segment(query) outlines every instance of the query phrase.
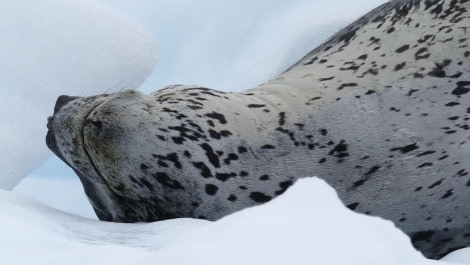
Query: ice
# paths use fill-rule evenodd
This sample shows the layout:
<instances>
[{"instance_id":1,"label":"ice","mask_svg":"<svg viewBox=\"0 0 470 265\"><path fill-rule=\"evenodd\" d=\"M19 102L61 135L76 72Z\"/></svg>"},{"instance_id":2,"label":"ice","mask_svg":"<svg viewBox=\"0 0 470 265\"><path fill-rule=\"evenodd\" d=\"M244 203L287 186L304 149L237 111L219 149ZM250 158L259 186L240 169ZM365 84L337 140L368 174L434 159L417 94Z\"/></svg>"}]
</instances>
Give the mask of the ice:
<instances>
[{"instance_id":1,"label":"ice","mask_svg":"<svg viewBox=\"0 0 470 265\"><path fill-rule=\"evenodd\" d=\"M266 205L249 208L228 216L214 223L190 232L187 236L157 252L143 264L187 264L202 265L268 264L272 265L297 264L311 264L340 265L348 264L365 265L396 265L411 264L416 265L443 264L447 263L428 260L412 247L409 238L389 221L352 212L343 205L332 188L319 178L307 178L299 181L284 194Z\"/></svg>"},{"instance_id":2,"label":"ice","mask_svg":"<svg viewBox=\"0 0 470 265\"><path fill-rule=\"evenodd\" d=\"M348 209L341 203L334 190L322 180L315 178L305 178L296 183L282 195L263 205L249 208L235 213L215 222L192 219L178 219L151 223L129 224L108 223L91 220L62 212L45 205L7 191L0 191L0 254L2 264L24 265L77 264L111 264L115 265L126 264L199 264L203 265L220 264L319 264L396 265L411 264L416 265L443 264L452 264L442 261L426 260L418 251L414 250L408 237L389 221L356 213Z\"/></svg>"},{"instance_id":3,"label":"ice","mask_svg":"<svg viewBox=\"0 0 470 265\"><path fill-rule=\"evenodd\" d=\"M144 258L154 251L168 244L189 231L208 224L207 221L192 219L178 219L162 222L134 224L107 223L88 219L60 211L28 198L6 191L0 190L0 253L0 263L14 265L22 264L29 265L34 264L38 265L45 264L107 264L114 260L119 264L131 264L137 260Z\"/></svg>"},{"instance_id":4,"label":"ice","mask_svg":"<svg viewBox=\"0 0 470 265\"><path fill-rule=\"evenodd\" d=\"M61 94L88 95L138 87L152 71L156 62L157 52L155 37L140 27L137 23L114 11L93 1L85 0L76 1L72 0L18 0L14 1L0 0L0 91L2 95L0 99L1 112L0 119L1 130L0 135L0 188L11 189L27 174L50 154L45 145L46 123L47 117L51 115L56 98Z\"/></svg>"}]
</instances>

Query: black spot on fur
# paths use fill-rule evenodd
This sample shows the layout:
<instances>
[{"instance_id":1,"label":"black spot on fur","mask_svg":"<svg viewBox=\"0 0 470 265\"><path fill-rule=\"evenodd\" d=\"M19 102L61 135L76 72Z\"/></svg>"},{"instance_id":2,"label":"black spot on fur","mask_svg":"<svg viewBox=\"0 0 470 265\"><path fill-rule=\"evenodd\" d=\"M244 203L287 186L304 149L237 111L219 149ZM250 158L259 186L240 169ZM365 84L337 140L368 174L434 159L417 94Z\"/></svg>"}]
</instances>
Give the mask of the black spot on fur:
<instances>
[{"instance_id":1,"label":"black spot on fur","mask_svg":"<svg viewBox=\"0 0 470 265\"><path fill-rule=\"evenodd\" d=\"M215 125L213 121L211 120L207 120L208 125L212 127L215 127Z\"/></svg>"},{"instance_id":2,"label":"black spot on fur","mask_svg":"<svg viewBox=\"0 0 470 265\"><path fill-rule=\"evenodd\" d=\"M245 171L240 171L239 176L241 177L245 177L249 175L249 173Z\"/></svg>"},{"instance_id":3,"label":"black spot on fur","mask_svg":"<svg viewBox=\"0 0 470 265\"><path fill-rule=\"evenodd\" d=\"M182 164L180 162L176 153L170 153L165 156L153 154L153 157L159 159L158 163L159 165L164 167L168 167L168 165L163 161L169 161L173 163L176 168L180 169L182 168Z\"/></svg>"},{"instance_id":4,"label":"black spot on fur","mask_svg":"<svg viewBox=\"0 0 470 265\"><path fill-rule=\"evenodd\" d=\"M262 108L266 106L265 104L251 104L247 105L249 108Z\"/></svg>"},{"instance_id":5,"label":"black spot on fur","mask_svg":"<svg viewBox=\"0 0 470 265\"><path fill-rule=\"evenodd\" d=\"M237 198L235 195L231 194L227 199L228 200L234 202L238 199Z\"/></svg>"},{"instance_id":6,"label":"black spot on fur","mask_svg":"<svg viewBox=\"0 0 470 265\"><path fill-rule=\"evenodd\" d=\"M318 57L315 57L313 58L304 64L305 65L309 65L313 64L317 59L318 61Z\"/></svg>"},{"instance_id":7,"label":"black spot on fur","mask_svg":"<svg viewBox=\"0 0 470 265\"><path fill-rule=\"evenodd\" d=\"M209 161L214 167L219 168L220 168L220 163L218 155L217 155L209 144L205 143L204 143L200 145L205 151L207 153L205 153L209 160Z\"/></svg>"},{"instance_id":8,"label":"black spot on fur","mask_svg":"<svg viewBox=\"0 0 470 265\"><path fill-rule=\"evenodd\" d=\"M401 53L409 49L411 47L408 45L404 45L402 46L395 51L395 52L400 53Z\"/></svg>"},{"instance_id":9,"label":"black spot on fur","mask_svg":"<svg viewBox=\"0 0 470 265\"><path fill-rule=\"evenodd\" d=\"M352 187L355 188L362 186L368 179L363 179L359 180L355 182L354 182Z\"/></svg>"},{"instance_id":10,"label":"black spot on fur","mask_svg":"<svg viewBox=\"0 0 470 265\"><path fill-rule=\"evenodd\" d=\"M178 137L180 136L176 137L171 137L171 138L175 144L184 144L182 143L186 140L182 137Z\"/></svg>"},{"instance_id":11,"label":"black spot on fur","mask_svg":"<svg viewBox=\"0 0 470 265\"><path fill-rule=\"evenodd\" d=\"M251 192L249 196L252 200L258 203L264 203L269 201L273 198L272 197L264 194L265 193L257 192Z\"/></svg>"},{"instance_id":12,"label":"black spot on fur","mask_svg":"<svg viewBox=\"0 0 470 265\"><path fill-rule=\"evenodd\" d=\"M417 60L429 58L430 54L428 51L429 50L425 47L421 48L415 53L415 59Z\"/></svg>"},{"instance_id":13,"label":"black spot on fur","mask_svg":"<svg viewBox=\"0 0 470 265\"><path fill-rule=\"evenodd\" d=\"M170 166L168 164L161 160L158 160L158 165L161 167L167 168Z\"/></svg>"},{"instance_id":14,"label":"black spot on fur","mask_svg":"<svg viewBox=\"0 0 470 265\"><path fill-rule=\"evenodd\" d=\"M453 195L454 191L453 193L453 189L449 189L451 190L447 190L446 193L439 199L445 199Z\"/></svg>"},{"instance_id":15,"label":"black spot on fur","mask_svg":"<svg viewBox=\"0 0 470 265\"><path fill-rule=\"evenodd\" d=\"M153 175L159 183L166 187L177 190L178 189L185 190L185 188L176 180L171 179L166 173L162 172L157 172L157 173Z\"/></svg>"},{"instance_id":16,"label":"black spot on fur","mask_svg":"<svg viewBox=\"0 0 470 265\"><path fill-rule=\"evenodd\" d=\"M205 190L207 194L212 196L216 194L219 188L215 185L211 184L206 184L205 189Z\"/></svg>"},{"instance_id":17,"label":"black spot on fur","mask_svg":"<svg viewBox=\"0 0 470 265\"><path fill-rule=\"evenodd\" d=\"M470 91L470 81L461 81L457 82L457 88L455 88L452 92L453 95L460 96L466 94Z\"/></svg>"},{"instance_id":18,"label":"black spot on fur","mask_svg":"<svg viewBox=\"0 0 470 265\"><path fill-rule=\"evenodd\" d=\"M293 185L293 181L292 180L288 180L286 181L280 182L279 184L280 190L275 191L276 196L277 195L280 195L284 193L289 187Z\"/></svg>"},{"instance_id":19,"label":"black spot on fur","mask_svg":"<svg viewBox=\"0 0 470 265\"><path fill-rule=\"evenodd\" d=\"M285 125L286 119L285 121L286 117L285 112L280 112L279 115L279 125L281 126Z\"/></svg>"},{"instance_id":20,"label":"black spot on fur","mask_svg":"<svg viewBox=\"0 0 470 265\"><path fill-rule=\"evenodd\" d=\"M264 145L260 148L263 149L275 149L275 146L267 144L265 145Z\"/></svg>"},{"instance_id":21,"label":"black spot on fur","mask_svg":"<svg viewBox=\"0 0 470 265\"><path fill-rule=\"evenodd\" d=\"M340 35L339 40L340 42L343 41L347 43L351 41L350 40L356 36L356 31L360 28L356 28L352 29L345 33L341 36Z\"/></svg>"},{"instance_id":22,"label":"black spot on fur","mask_svg":"<svg viewBox=\"0 0 470 265\"><path fill-rule=\"evenodd\" d=\"M368 172L365 173L365 175L370 175L374 173L380 169L382 167L380 166L376 165L372 167L371 167Z\"/></svg>"},{"instance_id":23,"label":"black spot on fur","mask_svg":"<svg viewBox=\"0 0 470 265\"><path fill-rule=\"evenodd\" d=\"M213 177L210 169L202 162L193 162L193 166L198 169L200 169L200 175L205 178Z\"/></svg>"},{"instance_id":24,"label":"black spot on fur","mask_svg":"<svg viewBox=\"0 0 470 265\"><path fill-rule=\"evenodd\" d=\"M355 209L356 211L356 209L359 205L359 203L355 202L357 203L352 203L347 205L347 209L348 208L354 211Z\"/></svg>"},{"instance_id":25,"label":"black spot on fur","mask_svg":"<svg viewBox=\"0 0 470 265\"><path fill-rule=\"evenodd\" d=\"M396 65L394 69L396 71L402 70L406 65L406 62L402 62L402 63Z\"/></svg>"},{"instance_id":26,"label":"black spot on fur","mask_svg":"<svg viewBox=\"0 0 470 265\"><path fill-rule=\"evenodd\" d=\"M442 181L445 179L440 179L440 180L432 184L427 188L429 189L433 189L433 188L438 186L442 184Z\"/></svg>"},{"instance_id":27,"label":"black spot on fur","mask_svg":"<svg viewBox=\"0 0 470 265\"><path fill-rule=\"evenodd\" d=\"M219 133L212 129L211 129L207 132L209 132L209 136L214 139L218 139L217 140L221 139L221 135Z\"/></svg>"},{"instance_id":28,"label":"black spot on fur","mask_svg":"<svg viewBox=\"0 0 470 265\"><path fill-rule=\"evenodd\" d=\"M428 151L421 153L416 156L419 157L429 155L435 153L435 151Z\"/></svg>"},{"instance_id":29,"label":"black spot on fur","mask_svg":"<svg viewBox=\"0 0 470 265\"><path fill-rule=\"evenodd\" d=\"M434 231L430 230L425 230L427 231L420 231L412 235L411 239L413 243L420 241L426 241L430 240L433 235L434 235Z\"/></svg>"},{"instance_id":30,"label":"black spot on fur","mask_svg":"<svg viewBox=\"0 0 470 265\"><path fill-rule=\"evenodd\" d=\"M417 167L420 168L429 167L433 165L433 163L427 162L428 163L424 163Z\"/></svg>"},{"instance_id":31,"label":"black spot on fur","mask_svg":"<svg viewBox=\"0 0 470 265\"><path fill-rule=\"evenodd\" d=\"M347 87L355 87L359 85L356 83L344 83L346 84L342 84L339 88L338 86L337 90L341 90Z\"/></svg>"},{"instance_id":32,"label":"black spot on fur","mask_svg":"<svg viewBox=\"0 0 470 265\"><path fill-rule=\"evenodd\" d=\"M142 184L144 184L149 190L153 190L153 187L150 182L143 178L140 179L140 180Z\"/></svg>"},{"instance_id":33,"label":"black spot on fur","mask_svg":"<svg viewBox=\"0 0 470 265\"><path fill-rule=\"evenodd\" d=\"M208 113L204 115L210 118L218 120L221 124L226 124L227 122L223 114L222 114L215 112L211 112L213 113Z\"/></svg>"},{"instance_id":34,"label":"black spot on fur","mask_svg":"<svg viewBox=\"0 0 470 265\"><path fill-rule=\"evenodd\" d=\"M226 181L231 178L234 177L238 176L237 175L236 173L216 173L215 177L219 180L222 181Z\"/></svg>"},{"instance_id":35,"label":"black spot on fur","mask_svg":"<svg viewBox=\"0 0 470 265\"><path fill-rule=\"evenodd\" d=\"M227 165L230 165L231 161L235 161L239 159L238 155L234 154L235 153L230 153L226 159L224 159L224 163Z\"/></svg>"},{"instance_id":36,"label":"black spot on fur","mask_svg":"<svg viewBox=\"0 0 470 265\"><path fill-rule=\"evenodd\" d=\"M458 102L450 102L444 105L450 107L456 106L461 104Z\"/></svg>"},{"instance_id":37,"label":"black spot on fur","mask_svg":"<svg viewBox=\"0 0 470 265\"><path fill-rule=\"evenodd\" d=\"M347 146L349 145L345 144L345 142L344 140L340 140L342 141L334 147L329 153L329 155L332 155L338 158L343 158L349 156L349 152L348 154L347 149L348 151Z\"/></svg>"},{"instance_id":38,"label":"black spot on fur","mask_svg":"<svg viewBox=\"0 0 470 265\"><path fill-rule=\"evenodd\" d=\"M248 151L246 147L242 146L239 146L238 149L238 153L240 154L244 153Z\"/></svg>"},{"instance_id":39,"label":"black spot on fur","mask_svg":"<svg viewBox=\"0 0 470 265\"><path fill-rule=\"evenodd\" d=\"M390 149L392 151L399 151L404 154L410 152L419 148L420 147L416 144L418 143L413 143L415 144L411 144L403 147L398 147Z\"/></svg>"},{"instance_id":40,"label":"black spot on fur","mask_svg":"<svg viewBox=\"0 0 470 265\"><path fill-rule=\"evenodd\" d=\"M335 78L333 75L332 77L324 78L319 78L318 81L321 82L327 81L331 80Z\"/></svg>"},{"instance_id":41,"label":"black spot on fur","mask_svg":"<svg viewBox=\"0 0 470 265\"><path fill-rule=\"evenodd\" d=\"M367 54L364 54L360 56L357 58L360 60L366 60L368 56Z\"/></svg>"},{"instance_id":42,"label":"black spot on fur","mask_svg":"<svg viewBox=\"0 0 470 265\"><path fill-rule=\"evenodd\" d=\"M174 166L179 169L183 168L182 167L182 166L180 162L177 154L175 153L171 153L167 155L167 159L172 162L173 162Z\"/></svg>"},{"instance_id":43,"label":"black spot on fur","mask_svg":"<svg viewBox=\"0 0 470 265\"><path fill-rule=\"evenodd\" d=\"M265 181L270 179L269 175L264 175L260 177L259 180Z\"/></svg>"},{"instance_id":44,"label":"black spot on fur","mask_svg":"<svg viewBox=\"0 0 470 265\"><path fill-rule=\"evenodd\" d=\"M446 77L446 72L441 68L435 67L437 68L435 68L428 73L428 75L439 78L443 78Z\"/></svg>"}]
</instances>

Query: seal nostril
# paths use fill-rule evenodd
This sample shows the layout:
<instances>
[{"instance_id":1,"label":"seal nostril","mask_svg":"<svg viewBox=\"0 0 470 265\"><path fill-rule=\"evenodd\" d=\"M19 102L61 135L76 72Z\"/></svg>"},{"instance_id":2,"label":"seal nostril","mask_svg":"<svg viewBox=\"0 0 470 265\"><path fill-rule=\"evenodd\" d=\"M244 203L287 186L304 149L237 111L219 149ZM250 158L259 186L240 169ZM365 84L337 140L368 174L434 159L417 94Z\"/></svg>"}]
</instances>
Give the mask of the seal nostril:
<instances>
[{"instance_id":1,"label":"seal nostril","mask_svg":"<svg viewBox=\"0 0 470 265\"><path fill-rule=\"evenodd\" d=\"M47 129L50 130L51 130L51 125L54 119L51 115L50 117L47 118Z\"/></svg>"},{"instance_id":2,"label":"seal nostril","mask_svg":"<svg viewBox=\"0 0 470 265\"><path fill-rule=\"evenodd\" d=\"M67 103L76 99L80 97L75 97L64 95L62 95L58 97L54 108L54 114L62 107L67 104Z\"/></svg>"}]
</instances>

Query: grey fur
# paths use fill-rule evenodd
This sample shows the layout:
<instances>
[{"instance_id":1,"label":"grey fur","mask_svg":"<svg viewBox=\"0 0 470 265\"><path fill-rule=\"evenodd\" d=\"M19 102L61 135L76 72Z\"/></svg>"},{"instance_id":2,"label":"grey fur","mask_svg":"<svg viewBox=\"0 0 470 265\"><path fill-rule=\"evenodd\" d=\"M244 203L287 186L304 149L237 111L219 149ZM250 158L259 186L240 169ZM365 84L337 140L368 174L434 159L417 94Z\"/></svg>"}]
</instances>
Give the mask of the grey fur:
<instances>
[{"instance_id":1,"label":"grey fur","mask_svg":"<svg viewBox=\"0 0 470 265\"><path fill-rule=\"evenodd\" d=\"M428 257L437 258L455 249L470 245L469 215L470 211L469 138L470 98L470 3L466 0L438 1L398 0L382 5L338 33L278 77L256 88L240 93L227 93L194 86L171 86L148 95L135 91L84 98L59 98L54 115L49 120L48 147L76 171L99 218L103 220L121 222L153 221L181 217L191 217L215 220L232 212L267 201L281 194L298 178L315 175L323 178L337 190L345 205L356 211L389 219L410 236L415 246Z\"/></svg>"}]
</instances>

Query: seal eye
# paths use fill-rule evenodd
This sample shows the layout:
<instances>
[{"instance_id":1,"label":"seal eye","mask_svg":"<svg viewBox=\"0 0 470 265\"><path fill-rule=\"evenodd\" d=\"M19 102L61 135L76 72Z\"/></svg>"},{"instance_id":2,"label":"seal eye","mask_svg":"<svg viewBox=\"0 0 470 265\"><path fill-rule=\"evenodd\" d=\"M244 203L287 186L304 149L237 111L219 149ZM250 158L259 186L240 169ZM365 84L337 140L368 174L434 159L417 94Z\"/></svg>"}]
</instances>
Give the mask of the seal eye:
<instances>
[{"instance_id":1,"label":"seal eye","mask_svg":"<svg viewBox=\"0 0 470 265\"><path fill-rule=\"evenodd\" d=\"M103 124L102 123L101 121L90 121L91 124L100 129L101 129Z\"/></svg>"},{"instance_id":2,"label":"seal eye","mask_svg":"<svg viewBox=\"0 0 470 265\"><path fill-rule=\"evenodd\" d=\"M86 119L85 125L91 125L99 129L100 129L104 126L103 125L102 121L90 120L89 118L87 121Z\"/></svg>"}]
</instances>

